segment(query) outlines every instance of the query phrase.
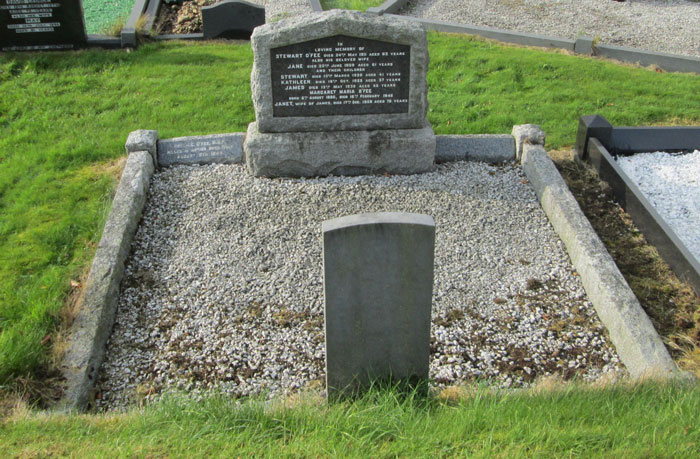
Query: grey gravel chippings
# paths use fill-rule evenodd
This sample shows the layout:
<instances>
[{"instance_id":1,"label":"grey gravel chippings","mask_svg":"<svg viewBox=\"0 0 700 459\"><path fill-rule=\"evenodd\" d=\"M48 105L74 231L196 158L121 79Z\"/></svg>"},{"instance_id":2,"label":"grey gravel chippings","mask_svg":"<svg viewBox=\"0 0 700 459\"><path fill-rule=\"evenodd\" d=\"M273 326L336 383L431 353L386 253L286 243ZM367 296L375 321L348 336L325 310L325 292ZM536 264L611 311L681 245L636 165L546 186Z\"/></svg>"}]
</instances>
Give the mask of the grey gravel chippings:
<instances>
[{"instance_id":1,"label":"grey gravel chippings","mask_svg":"<svg viewBox=\"0 0 700 459\"><path fill-rule=\"evenodd\" d=\"M252 178L241 165L177 166L155 173L143 219L134 241L113 332L97 386L97 406L101 409L120 409L137 400L151 400L170 390L187 391L194 396L211 390L241 396L267 391L271 396L322 383L324 375L323 302L321 221L335 217L363 212L400 211L430 214L436 222L435 282L433 300L430 377L439 385L487 377L500 387L523 386L540 375L555 374L594 379L605 373L623 371L558 237L552 229L518 165L495 166L474 162L440 164L434 172L412 176L344 177L275 180Z\"/></svg>"},{"instance_id":2,"label":"grey gravel chippings","mask_svg":"<svg viewBox=\"0 0 700 459\"><path fill-rule=\"evenodd\" d=\"M412 0L407 8L402 9L401 14L423 18L537 34L553 37L575 39L582 34L597 39L603 44L631 47L653 51L700 57L700 2L687 0L630 0L623 2L608 0Z\"/></svg>"}]
</instances>

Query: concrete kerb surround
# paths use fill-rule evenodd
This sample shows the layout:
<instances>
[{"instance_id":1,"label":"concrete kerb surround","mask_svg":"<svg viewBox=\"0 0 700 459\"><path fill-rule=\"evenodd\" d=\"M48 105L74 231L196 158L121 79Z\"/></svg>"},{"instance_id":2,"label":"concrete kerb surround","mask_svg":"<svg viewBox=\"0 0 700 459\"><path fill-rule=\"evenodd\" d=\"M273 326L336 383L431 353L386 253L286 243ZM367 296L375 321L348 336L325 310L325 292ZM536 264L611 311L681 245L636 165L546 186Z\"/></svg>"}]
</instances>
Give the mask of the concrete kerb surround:
<instances>
[{"instance_id":1,"label":"concrete kerb surround","mask_svg":"<svg viewBox=\"0 0 700 459\"><path fill-rule=\"evenodd\" d=\"M535 190L540 202L555 230L564 243L574 266L579 274L587 294L607 330L621 360L633 378L661 378L687 377L685 373L679 370L664 345L655 329L600 239L580 209L576 201L538 139L544 139L544 132L539 135L517 136L516 141L523 169ZM532 125L514 126L514 133L526 132L535 133L538 127Z\"/></svg>"},{"instance_id":2,"label":"concrete kerb surround","mask_svg":"<svg viewBox=\"0 0 700 459\"><path fill-rule=\"evenodd\" d=\"M669 355L655 330L600 240L584 216L542 145L535 143L545 135L531 125L514 126L516 139L509 135L437 136L436 160L477 160L493 163L515 160L517 150L521 152L521 164L555 230L564 243L575 267L580 274L588 295L607 329L621 359L633 377L653 376L663 378L683 376ZM156 131L135 131L130 134L127 143L128 158L85 288L81 308L76 318L63 369L67 382L65 394L58 407L63 410L85 410L88 405L96 376L104 355L106 343L113 322L118 290L131 240L135 233L153 172L158 138ZM483 153L475 154L476 148L483 148ZM532 132L528 137L517 133Z\"/></svg>"},{"instance_id":3,"label":"concrete kerb surround","mask_svg":"<svg viewBox=\"0 0 700 459\"><path fill-rule=\"evenodd\" d=\"M436 136L436 148L435 161L439 163L451 161L470 160L487 162L488 163L501 163L511 161L515 158L515 142L513 136L507 134L497 135L440 135Z\"/></svg>"},{"instance_id":4,"label":"concrete kerb surround","mask_svg":"<svg viewBox=\"0 0 700 459\"><path fill-rule=\"evenodd\" d=\"M64 396L58 406L61 411L83 411L88 407L105 351L107 341L113 325L120 285L124 272L125 262L129 254L132 239L138 226L155 165L153 158L156 144L146 145L143 141L153 137L154 131L141 131L130 137L132 149L139 147L144 149L128 151L128 158L118 186L88 278L85 284L79 311L72 325L72 333L61 370L66 380Z\"/></svg>"}]
</instances>

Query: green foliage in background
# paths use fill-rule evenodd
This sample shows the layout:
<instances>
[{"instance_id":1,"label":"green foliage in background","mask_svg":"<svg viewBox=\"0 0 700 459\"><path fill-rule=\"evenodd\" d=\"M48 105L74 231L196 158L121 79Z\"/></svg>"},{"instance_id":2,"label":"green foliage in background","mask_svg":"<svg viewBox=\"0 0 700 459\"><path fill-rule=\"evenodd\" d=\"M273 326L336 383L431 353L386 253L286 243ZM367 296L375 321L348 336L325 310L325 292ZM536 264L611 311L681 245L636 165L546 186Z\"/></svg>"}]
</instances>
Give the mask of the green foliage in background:
<instances>
[{"instance_id":1,"label":"green foliage in background","mask_svg":"<svg viewBox=\"0 0 700 459\"><path fill-rule=\"evenodd\" d=\"M547 135L547 146L552 149L574 144L579 116L597 114L603 115L614 125L672 124L679 121L700 123L700 98L691 96L700 93L700 76L692 74L661 73L611 62L557 52L498 45L481 40L445 34L430 34L429 118L437 134L510 133L513 125L528 123L541 125Z\"/></svg>"}]
</instances>

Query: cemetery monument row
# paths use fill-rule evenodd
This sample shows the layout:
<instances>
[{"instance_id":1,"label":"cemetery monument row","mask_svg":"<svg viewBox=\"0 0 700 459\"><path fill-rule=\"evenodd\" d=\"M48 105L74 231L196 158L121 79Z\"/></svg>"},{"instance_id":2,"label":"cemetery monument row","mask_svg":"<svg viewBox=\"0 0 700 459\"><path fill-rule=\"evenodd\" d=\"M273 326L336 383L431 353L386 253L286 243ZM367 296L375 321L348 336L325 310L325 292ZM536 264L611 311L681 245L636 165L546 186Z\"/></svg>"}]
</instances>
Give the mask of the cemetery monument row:
<instances>
[{"instance_id":1,"label":"cemetery monument row","mask_svg":"<svg viewBox=\"0 0 700 459\"><path fill-rule=\"evenodd\" d=\"M30 51L72 49L82 46L86 43L86 37L81 0L0 0L0 50L4 52L13 51Z\"/></svg>"},{"instance_id":2,"label":"cemetery monument row","mask_svg":"<svg viewBox=\"0 0 700 459\"><path fill-rule=\"evenodd\" d=\"M435 153L435 134L426 118L428 53L426 33L421 26L402 19L340 10L304 15L255 28L251 38L254 60L251 82L256 121L250 124L246 134L244 152L249 170L256 176L306 176L375 174L379 173L410 174L432 170Z\"/></svg>"}]
</instances>

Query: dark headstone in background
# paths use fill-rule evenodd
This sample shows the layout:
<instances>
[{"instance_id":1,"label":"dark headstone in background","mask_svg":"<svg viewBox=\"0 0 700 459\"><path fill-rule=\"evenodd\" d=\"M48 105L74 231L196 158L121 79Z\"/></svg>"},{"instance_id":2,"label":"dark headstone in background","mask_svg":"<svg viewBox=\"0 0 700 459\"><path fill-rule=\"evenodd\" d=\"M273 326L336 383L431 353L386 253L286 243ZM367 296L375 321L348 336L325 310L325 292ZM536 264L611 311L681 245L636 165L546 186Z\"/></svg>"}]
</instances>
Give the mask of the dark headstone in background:
<instances>
[{"instance_id":1,"label":"dark headstone in background","mask_svg":"<svg viewBox=\"0 0 700 459\"><path fill-rule=\"evenodd\" d=\"M30 51L72 49L80 47L86 43L86 35L81 0L0 0L0 51Z\"/></svg>"},{"instance_id":2,"label":"dark headstone in background","mask_svg":"<svg viewBox=\"0 0 700 459\"><path fill-rule=\"evenodd\" d=\"M265 8L246 1L236 0L223 0L213 5L201 8L203 27L203 34L205 39L223 38L236 39L249 39L255 27L265 24Z\"/></svg>"}]
</instances>

